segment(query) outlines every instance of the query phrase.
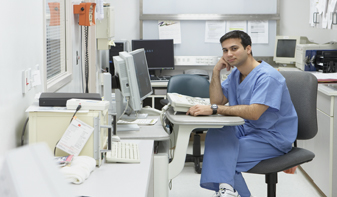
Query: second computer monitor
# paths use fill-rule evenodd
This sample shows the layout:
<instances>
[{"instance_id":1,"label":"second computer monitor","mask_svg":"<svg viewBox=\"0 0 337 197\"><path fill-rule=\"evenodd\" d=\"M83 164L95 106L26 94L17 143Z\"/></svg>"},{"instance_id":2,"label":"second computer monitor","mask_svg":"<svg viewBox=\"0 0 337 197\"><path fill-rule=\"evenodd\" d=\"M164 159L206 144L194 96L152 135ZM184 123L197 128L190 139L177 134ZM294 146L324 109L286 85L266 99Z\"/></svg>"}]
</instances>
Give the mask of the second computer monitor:
<instances>
[{"instance_id":1,"label":"second computer monitor","mask_svg":"<svg viewBox=\"0 0 337 197\"><path fill-rule=\"evenodd\" d=\"M173 70L174 68L174 46L173 39L154 39L152 40L132 40L132 50L141 49L139 48L144 48L148 65L148 69L151 70L162 70L169 69Z\"/></svg>"},{"instance_id":2,"label":"second computer monitor","mask_svg":"<svg viewBox=\"0 0 337 197\"><path fill-rule=\"evenodd\" d=\"M141 110L142 106L141 104L143 99L152 94L152 90L149 73L148 72L147 63L144 50L140 48L139 50L135 50L131 52L120 52L118 56L113 56L114 64L116 69L116 73L119 77L120 86L121 90L123 96L129 98L129 106L135 111ZM122 105L121 103L117 103L117 105Z\"/></svg>"}]
</instances>

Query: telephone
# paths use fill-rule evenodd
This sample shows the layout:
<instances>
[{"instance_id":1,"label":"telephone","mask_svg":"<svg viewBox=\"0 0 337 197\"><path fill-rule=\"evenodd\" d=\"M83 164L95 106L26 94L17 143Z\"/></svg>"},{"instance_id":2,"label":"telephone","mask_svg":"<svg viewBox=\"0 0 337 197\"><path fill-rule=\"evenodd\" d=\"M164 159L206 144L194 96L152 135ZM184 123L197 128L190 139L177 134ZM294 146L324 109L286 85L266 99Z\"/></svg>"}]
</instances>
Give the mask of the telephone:
<instances>
[{"instance_id":1,"label":"telephone","mask_svg":"<svg viewBox=\"0 0 337 197\"><path fill-rule=\"evenodd\" d=\"M176 93L167 93L167 98L172 107L175 112L187 112L189 109L191 107L198 104L203 105L210 105L210 100L209 98L205 98L193 97L180 94Z\"/></svg>"},{"instance_id":2,"label":"telephone","mask_svg":"<svg viewBox=\"0 0 337 197\"><path fill-rule=\"evenodd\" d=\"M74 10L74 14L79 14L79 25L84 26L90 26L95 25L95 11L96 3L81 3L78 5L74 5L73 10Z\"/></svg>"}]
</instances>

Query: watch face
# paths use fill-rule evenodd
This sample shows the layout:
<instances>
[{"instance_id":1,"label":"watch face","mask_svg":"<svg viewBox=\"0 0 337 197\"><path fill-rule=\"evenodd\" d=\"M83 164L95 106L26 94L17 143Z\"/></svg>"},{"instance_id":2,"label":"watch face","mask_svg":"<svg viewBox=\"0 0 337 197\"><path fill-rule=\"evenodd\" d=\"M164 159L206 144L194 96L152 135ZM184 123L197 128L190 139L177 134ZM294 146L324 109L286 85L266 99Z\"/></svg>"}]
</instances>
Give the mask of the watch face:
<instances>
[{"instance_id":1,"label":"watch face","mask_svg":"<svg viewBox=\"0 0 337 197\"><path fill-rule=\"evenodd\" d=\"M219 107L215 104L212 104L211 108L213 109L217 109Z\"/></svg>"}]
</instances>

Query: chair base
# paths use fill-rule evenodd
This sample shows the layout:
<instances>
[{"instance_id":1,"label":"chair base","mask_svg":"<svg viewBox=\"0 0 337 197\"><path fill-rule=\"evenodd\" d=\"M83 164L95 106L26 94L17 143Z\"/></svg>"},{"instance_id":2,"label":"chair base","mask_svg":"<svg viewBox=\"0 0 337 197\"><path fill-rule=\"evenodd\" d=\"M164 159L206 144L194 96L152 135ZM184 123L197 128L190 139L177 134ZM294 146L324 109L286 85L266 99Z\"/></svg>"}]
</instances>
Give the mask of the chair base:
<instances>
[{"instance_id":1,"label":"chair base","mask_svg":"<svg viewBox=\"0 0 337 197\"><path fill-rule=\"evenodd\" d=\"M271 174L266 174L265 177L265 181L267 184L267 196L270 197L276 197L276 185L278 180L277 179L277 173L269 173Z\"/></svg>"},{"instance_id":2,"label":"chair base","mask_svg":"<svg viewBox=\"0 0 337 197\"><path fill-rule=\"evenodd\" d=\"M203 160L203 155L201 155L200 135L197 133L192 137L194 137L193 146L193 155L189 154L186 155L185 163L186 162L194 162L195 171L199 174L201 174L202 169L200 164Z\"/></svg>"},{"instance_id":3,"label":"chair base","mask_svg":"<svg viewBox=\"0 0 337 197\"><path fill-rule=\"evenodd\" d=\"M202 169L200 164L203 160L203 155L199 156L196 156L188 154L186 156L185 162L194 162L194 166L196 173L201 174Z\"/></svg>"}]
</instances>

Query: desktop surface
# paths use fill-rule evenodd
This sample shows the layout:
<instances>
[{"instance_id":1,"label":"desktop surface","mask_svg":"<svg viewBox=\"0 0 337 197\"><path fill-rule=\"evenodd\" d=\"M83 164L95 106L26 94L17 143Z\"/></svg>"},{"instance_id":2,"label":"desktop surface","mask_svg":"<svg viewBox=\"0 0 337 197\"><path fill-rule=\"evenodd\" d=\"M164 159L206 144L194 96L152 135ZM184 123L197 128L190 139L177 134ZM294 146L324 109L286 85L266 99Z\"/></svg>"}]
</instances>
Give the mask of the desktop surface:
<instances>
[{"instance_id":1,"label":"desktop surface","mask_svg":"<svg viewBox=\"0 0 337 197\"><path fill-rule=\"evenodd\" d=\"M135 196L143 197L147 197L149 192L150 182L153 164L153 140L136 140L131 142L135 142L139 144L140 156L141 161L137 164L109 163L104 163L101 167L97 167L90 175L88 179L81 184L77 185L72 184L71 187L74 191L77 196L116 196L131 197ZM129 191L132 187L132 192Z\"/></svg>"},{"instance_id":2,"label":"desktop surface","mask_svg":"<svg viewBox=\"0 0 337 197\"><path fill-rule=\"evenodd\" d=\"M117 135L122 139L149 139L157 141L162 141L169 140L170 138L169 134L165 131L161 124L161 120L160 120L159 116L148 116L149 119L159 118L155 125L141 125L139 131L117 131Z\"/></svg>"},{"instance_id":3,"label":"desktop surface","mask_svg":"<svg viewBox=\"0 0 337 197\"><path fill-rule=\"evenodd\" d=\"M203 128L210 128L222 126L231 126L240 125L244 124L244 120L242 118L235 116L212 115L208 116L194 116L186 115L186 113L175 113L171 107L167 112L167 117L173 124L184 125L190 125L203 126Z\"/></svg>"}]
</instances>

